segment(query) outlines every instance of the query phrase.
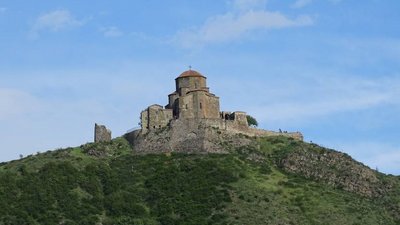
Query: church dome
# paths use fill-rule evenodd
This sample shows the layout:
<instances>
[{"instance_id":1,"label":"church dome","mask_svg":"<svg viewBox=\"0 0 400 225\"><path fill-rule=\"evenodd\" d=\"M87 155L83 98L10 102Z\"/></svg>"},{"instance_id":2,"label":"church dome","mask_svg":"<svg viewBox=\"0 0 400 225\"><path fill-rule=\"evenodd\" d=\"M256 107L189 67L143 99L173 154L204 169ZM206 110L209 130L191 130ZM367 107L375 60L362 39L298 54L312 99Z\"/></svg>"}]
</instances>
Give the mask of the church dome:
<instances>
[{"instance_id":1,"label":"church dome","mask_svg":"<svg viewBox=\"0 0 400 225\"><path fill-rule=\"evenodd\" d=\"M194 70L190 70L192 69L188 70L182 73L178 78L191 77L199 77L206 78L203 75L198 72Z\"/></svg>"}]
</instances>

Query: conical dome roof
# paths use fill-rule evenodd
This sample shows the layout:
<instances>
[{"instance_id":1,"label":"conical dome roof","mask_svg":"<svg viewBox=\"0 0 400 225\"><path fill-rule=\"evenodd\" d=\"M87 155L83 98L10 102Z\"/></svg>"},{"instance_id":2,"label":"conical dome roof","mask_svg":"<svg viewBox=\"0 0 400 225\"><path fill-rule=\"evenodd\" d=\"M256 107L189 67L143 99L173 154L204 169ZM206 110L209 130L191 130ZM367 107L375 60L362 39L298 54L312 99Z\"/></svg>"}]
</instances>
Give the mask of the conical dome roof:
<instances>
[{"instance_id":1,"label":"conical dome roof","mask_svg":"<svg viewBox=\"0 0 400 225\"><path fill-rule=\"evenodd\" d=\"M201 77L206 78L206 77L202 75L202 74L194 70L190 70L192 69L188 70L182 73L177 79L179 78L190 77Z\"/></svg>"}]
</instances>

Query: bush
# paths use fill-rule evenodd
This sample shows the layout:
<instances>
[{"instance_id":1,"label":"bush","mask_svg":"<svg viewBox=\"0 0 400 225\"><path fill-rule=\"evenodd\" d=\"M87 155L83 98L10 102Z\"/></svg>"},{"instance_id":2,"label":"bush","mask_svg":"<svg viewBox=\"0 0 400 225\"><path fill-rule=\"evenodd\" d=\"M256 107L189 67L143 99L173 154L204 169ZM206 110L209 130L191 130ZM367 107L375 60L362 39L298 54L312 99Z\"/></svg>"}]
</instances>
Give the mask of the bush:
<instances>
[{"instance_id":1,"label":"bush","mask_svg":"<svg viewBox=\"0 0 400 225\"><path fill-rule=\"evenodd\" d=\"M258 125L258 124L257 120L253 117L249 115L247 115L247 121L250 127L251 126L257 127Z\"/></svg>"}]
</instances>

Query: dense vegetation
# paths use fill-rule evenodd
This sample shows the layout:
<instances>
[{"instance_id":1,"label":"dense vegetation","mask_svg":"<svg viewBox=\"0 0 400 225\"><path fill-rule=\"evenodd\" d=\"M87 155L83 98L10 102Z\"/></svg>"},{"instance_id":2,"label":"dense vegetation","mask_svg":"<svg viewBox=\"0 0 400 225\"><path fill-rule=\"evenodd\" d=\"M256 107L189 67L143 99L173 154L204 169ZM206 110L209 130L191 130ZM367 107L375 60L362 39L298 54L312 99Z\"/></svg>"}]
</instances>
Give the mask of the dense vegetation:
<instances>
[{"instance_id":1,"label":"dense vegetation","mask_svg":"<svg viewBox=\"0 0 400 225\"><path fill-rule=\"evenodd\" d=\"M399 177L379 175L383 179L390 180L394 185L391 191L379 197L364 197L321 182L285 172L280 166L280 162L295 149L308 148L312 151L327 151L320 147L281 137L255 140L255 144L240 148L230 148L231 154L189 155L185 154L135 155L130 153L130 145L122 138L115 139L111 143L91 144L30 156L21 160L0 164L0 225L21 225L88 224L121 225L126 224L149 225L179 224L183 225L196 224L352 224L400 224L399 214L400 204Z\"/></svg>"}]
</instances>

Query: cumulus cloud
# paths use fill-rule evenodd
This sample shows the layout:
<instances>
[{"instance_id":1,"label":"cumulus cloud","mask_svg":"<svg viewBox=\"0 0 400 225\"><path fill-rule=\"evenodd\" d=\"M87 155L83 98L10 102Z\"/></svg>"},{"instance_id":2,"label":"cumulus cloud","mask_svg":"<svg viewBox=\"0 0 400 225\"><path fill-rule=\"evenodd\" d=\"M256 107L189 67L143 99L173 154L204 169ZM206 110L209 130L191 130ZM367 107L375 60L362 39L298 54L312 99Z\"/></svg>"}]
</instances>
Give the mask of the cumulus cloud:
<instances>
[{"instance_id":1,"label":"cumulus cloud","mask_svg":"<svg viewBox=\"0 0 400 225\"><path fill-rule=\"evenodd\" d=\"M289 17L279 12L267 11L261 7L266 1L254 0L237 0L233 2L234 10L233 10L224 14L214 16L208 19L202 26L184 30L177 33L173 39L174 42L184 47L190 48L193 46L199 46L210 43L231 41L242 37L250 32L258 30L279 29L293 27L308 26L313 24L313 19L307 15L302 15L292 18Z\"/></svg>"},{"instance_id":2,"label":"cumulus cloud","mask_svg":"<svg viewBox=\"0 0 400 225\"><path fill-rule=\"evenodd\" d=\"M306 6L307 5L311 4L312 2L312 0L297 0L297 1L293 3L291 7L294 8L301 8Z\"/></svg>"},{"instance_id":3,"label":"cumulus cloud","mask_svg":"<svg viewBox=\"0 0 400 225\"><path fill-rule=\"evenodd\" d=\"M37 37L40 31L48 30L54 32L81 26L85 23L83 20L79 20L74 17L68 10L56 10L39 16L36 20L33 26L30 34Z\"/></svg>"},{"instance_id":4,"label":"cumulus cloud","mask_svg":"<svg viewBox=\"0 0 400 225\"><path fill-rule=\"evenodd\" d=\"M123 33L118 27L112 26L108 27L104 27L100 28L100 32L102 32L104 36L105 37L106 37L110 38L123 36Z\"/></svg>"}]
</instances>

